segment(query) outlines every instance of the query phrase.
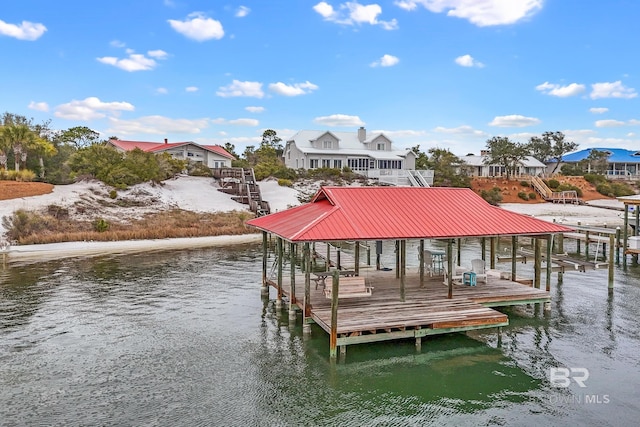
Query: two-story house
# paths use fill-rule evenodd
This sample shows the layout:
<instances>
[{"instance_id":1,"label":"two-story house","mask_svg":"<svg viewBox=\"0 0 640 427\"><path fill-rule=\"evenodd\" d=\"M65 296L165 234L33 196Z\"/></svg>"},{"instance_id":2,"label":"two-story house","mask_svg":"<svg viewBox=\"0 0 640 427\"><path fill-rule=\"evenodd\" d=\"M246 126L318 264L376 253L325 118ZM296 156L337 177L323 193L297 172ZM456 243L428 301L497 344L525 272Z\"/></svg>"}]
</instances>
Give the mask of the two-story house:
<instances>
[{"instance_id":1,"label":"two-story house","mask_svg":"<svg viewBox=\"0 0 640 427\"><path fill-rule=\"evenodd\" d=\"M197 163L201 163L211 168L231 167L231 161L236 159L222 147L218 145L201 145L191 141L170 143L165 137L164 143L135 141L127 141L115 139L111 139L106 143L123 152L130 151L137 148L143 151L156 153L167 152L173 157L180 160L187 160Z\"/></svg>"},{"instance_id":2,"label":"two-story house","mask_svg":"<svg viewBox=\"0 0 640 427\"><path fill-rule=\"evenodd\" d=\"M288 168L300 169L339 168L348 167L353 171L371 178L375 178L387 183L397 185L418 185L422 186L431 185L433 180L432 171L415 171L415 154L410 150L398 150L394 148L391 140L381 132L368 136L365 127L361 127L355 132L343 132L308 130L303 130L298 132L286 141L283 153L285 164Z\"/></svg>"}]
</instances>

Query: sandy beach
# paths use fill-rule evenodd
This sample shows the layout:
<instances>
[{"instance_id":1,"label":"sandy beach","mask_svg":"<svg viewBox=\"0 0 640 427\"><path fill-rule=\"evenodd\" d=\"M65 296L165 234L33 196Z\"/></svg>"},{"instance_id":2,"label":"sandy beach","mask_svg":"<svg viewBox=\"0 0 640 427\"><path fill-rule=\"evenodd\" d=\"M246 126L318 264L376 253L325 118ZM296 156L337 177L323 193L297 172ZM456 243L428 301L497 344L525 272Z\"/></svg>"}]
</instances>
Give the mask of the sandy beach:
<instances>
[{"instance_id":1,"label":"sandy beach","mask_svg":"<svg viewBox=\"0 0 640 427\"><path fill-rule=\"evenodd\" d=\"M171 250L222 246L260 242L260 233L247 235L106 242L70 242L40 245L14 245L2 254L8 262L30 262L68 257L81 257L165 250ZM159 186L153 186L146 184L136 186L123 193L136 194L144 194L155 202L150 208L155 210L176 207L201 212L222 212L236 210L245 210L246 206L233 201L230 196L217 190L209 178L181 177ZM585 225L615 227L623 225L622 203L616 200L604 199L590 202L586 205L558 204L545 203L535 204L523 204L513 203L500 205L503 209L570 226L580 224ZM37 210L55 203L64 206L70 206L95 191L102 184L94 182L85 182L64 186L55 186L54 191L45 195L0 201L0 217L9 215L17 209ZM300 204L297 198L298 192L292 188L279 186L275 180L260 182L263 198L269 201L274 212ZM0 234L5 231L0 226Z\"/></svg>"}]
</instances>

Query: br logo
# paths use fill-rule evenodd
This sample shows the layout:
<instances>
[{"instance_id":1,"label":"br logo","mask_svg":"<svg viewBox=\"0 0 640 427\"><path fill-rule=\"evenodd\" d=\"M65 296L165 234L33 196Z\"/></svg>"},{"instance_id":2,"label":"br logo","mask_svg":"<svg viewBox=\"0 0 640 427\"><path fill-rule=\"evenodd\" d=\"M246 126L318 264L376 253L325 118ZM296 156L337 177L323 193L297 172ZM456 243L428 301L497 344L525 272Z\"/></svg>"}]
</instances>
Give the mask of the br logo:
<instances>
[{"instance_id":1,"label":"br logo","mask_svg":"<svg viewBox=\"0 0 640 427\"><path fill-rule=\"evenodd\" d=\"M584 388L586 387L585 383L589 377L589 370L586 368L571 368L560 367L556 368L550 368L549 378L552 386L560 388L565 388L570 386L572 378L579 387Z\"/></svg>"}]
</instances>

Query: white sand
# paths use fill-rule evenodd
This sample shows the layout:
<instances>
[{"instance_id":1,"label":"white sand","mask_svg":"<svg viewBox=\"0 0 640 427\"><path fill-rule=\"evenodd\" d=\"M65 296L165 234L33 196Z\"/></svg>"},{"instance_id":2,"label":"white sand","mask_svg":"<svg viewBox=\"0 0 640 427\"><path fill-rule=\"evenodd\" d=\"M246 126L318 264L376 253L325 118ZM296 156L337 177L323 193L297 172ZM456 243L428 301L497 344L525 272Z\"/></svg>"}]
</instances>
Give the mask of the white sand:
<instances>
[{"instance_id":1,"label":"white sand","mask_svg":"<svg viewBox=\"0 0 640 427\"><path fill-rule=\"evenodd\" d=\"M172 249L185 249L236 244L259 241L261 235L253 235L109 242L75 242L41 245L11 246L8 255L9 261L28 261L81 256L89 256ZM168 209L174 207L200 212L220 212L236 210L246 210L247 206L233 201L230 195L220 192L214 181L209 178L183 176L167 181L162 186L146 184L137 185L126 191L119 192L119 197L145 200L145 206L133 208L138 213ZM622 208L623 204L615 200L600 200L591 202L587 206L552 204L502 204L504 209L567 225L598 225L616 226L623 224L622 211L594 207L593 205ZM98 182L84 182L63 186L54 186L54 192L46 195L0 201L0 217L11 215L16 209L37 210L53 204L64 207L70 207L76 203L90 203L96 193L108 193L109 188ZM272 213L299 205L297 189L279 186L276 179L260 182L262 197L270 203ZM122 208L101 208L100 213L106 217L122 215ZM0 234L5 231L0 224Z\"/></svg>"}]
</instances>

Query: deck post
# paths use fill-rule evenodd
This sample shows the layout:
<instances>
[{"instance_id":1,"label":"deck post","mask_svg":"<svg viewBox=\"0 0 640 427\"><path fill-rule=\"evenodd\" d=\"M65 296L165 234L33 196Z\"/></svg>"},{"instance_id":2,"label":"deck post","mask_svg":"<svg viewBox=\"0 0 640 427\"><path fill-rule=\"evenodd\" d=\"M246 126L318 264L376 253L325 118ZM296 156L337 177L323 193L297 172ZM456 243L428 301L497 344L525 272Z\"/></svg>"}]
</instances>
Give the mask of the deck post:
<instances>
[{"instance_id":1,"label":"deck post","mask_svg":"<svg viewBox=\"0 0 640 427\"><path fill-rule=\"evenodd\" d=\"M338 246L336 250L337 252L337 256L336 262L337 270L341 270L341 247Z\"/></svg>"},{"instance_id":2,"label":"deck post","mask_svg":"<svg viewBox=\"0 0 640 427\"><path fill-rule=\"evenodd\" d=\"M461 266L461 240L459 237L457 240L457 266Z\"/></svg>"},{"instance_id":3,"label":"deck post","mask_svg":"<svg viewBox=\"0 0 640 427\"><path fill-rule=\"evenodd\" d=\"M317 265L316 258L315 253L316 255L316 246L315 242L313 242L312 247L312 252L314 255L312 259L313 266L314 270Z\"/></svg>"},{"instance_id":4,"label":"deck post","mask_svg":"<svg viewBox=\"0 0 640 427\"><path fill-rule=\"evenodd\" d=\"M395 243L396 264L396 279L400 278L400 252L399 248L400 244L399 245L399 240L396 240Z\"/></svg>"},{"instance_id":5,"label":"deck post","mask_svg":"<svg viewBox=\"0 0 640 427\"><path fill-rule=\"evenodd\" d=\"M541 244L540 239L534 238L534 285L535 288L540 289L541 285Z\"/></svg>"},{"instance_id":6,"label":"deck post","mask_svg":"<svg viewBox=\"0 0 640 427\"><path fill-rule=\"evenodd\" d=\"M552 250L552 235L547 235L546 259L546 288L545 288L548 293L551 289L551 282L552 264L551 260ZM547 309L547 305L545 303L545 309Z\"/></svg>"},{"instance_id":7,"label":"deck post","mask_svg":"<svg viewBox=\"0 0 640 427\"><path fill-rule=\"evenodd\" d=\"M625 268L626 270L627 262L627 257L626 253L628 242L628 206L626 203L624 206L624 217L623 240L623 245L622 249L623 255L623 268Z\"/></svg>"},{"instance_id":8,"label":"deck post","mask_svg":"<svg viewBox=\"0 0 640 427\"><path fill-rule=\"evenodd\" d=\"M296 257L295 259L296 244L290 242L289 246L290 258L290 285L289 308L289 322L295 322L296 318L296 294L295 279Z\"/></svg>"},{"instance_id":9,"label":"deck post","mask_svg":"<svg viewBox=\"0 0 640 427\"><path fill-rule=\"evenodd\" d=\"M306 242L303 247L303 257L305 266L305 286L303 306L303 334L308 336L311 332L309 321L310 315L310 287L311 259L310 244Z\"/></svg>"},{"instance_id":10,"label":"deck post","mask_svg":"<svg viewBox=\"0 0 640 427\"><path fill-rule=\"evenodd\" d=\"M513 235L511 241L511 255L512 253L511 260L511 280L514 281L516 280L516 272L517 244L517 236Z\"/></svg>"},{"instance_id":11,"label":"deck post","mask_svg":"<svg viewBox=\"0 0 640 427\"><path fill-rule=\"evenodd\" d=\"M424 287L424 239L419 240L419 256L418 254L419 262L419 273L420 287Z\"/></svg>"},{"instance_id":12,"label":"deck post","mask_svg":"<svg viewBox=\"0 0 640 427\"><path fill-rule=\"evenodd\" d=\"M269 294L269 287L267 281L268 252L268 247L267 232L263 230L262 235L262 253L263 257L262 268L262 281L261 294Z\"/></svg>"},{"instance_id":13,"label":"deck post","mask_svg":"<svg viewBox=\"0 0 640 427\"><path fill-rule=\"evenodd\" d=\"M452 277L453 273L453 264L452 255L453 249L452 247L453 243L453 239L447 239L447 270L449 272L447 275L448 295L448 299L452 299L453 283Z\"/></svg>"},{"instance_id":14,"label":"deck post","mask_svg":"<svg viewBox=\"0 0 640 427\"><path fill-rule=\"evenodd\" d=\"M558 235L558 240L557 238L558 246L557 253L564 253L564 235L565 234L561 233L559 234Z\"/></svg>"},{"instance_id":15,"label":"deck post","mask_svg":"<svg viewBox=\"0 0 640 427\"><path fill-rule=\"evenodd\" d=\"M614 262L613 264L614 259L613 252L610 248L609 255L608 276L608 287L609 291L613 291L614 281ZM609 237L610 241L610 247L613 247L614 241L614 235L610 235Z\"/></svg>"},{"instance_id":16,"label":"deck post","mask_svg":"<svg viewBox=\"0 0 640 427\"><path fill-rule=\"evenodd\" d=\"M616 227L615 242L615 249L616 253L615 256L615 261L616 265L620 265L620 239L621 231L620 227ZM609 250L613 250L613 246L612 248Z\"/></svg>"},{"instance_id":17,"label":"deck post","mask_svg":"<svg viewBox=\"0 0 640 427\"><path fill-rule=\"evenodd\" d=\"M360 242L356 240L355 244L354 255L355 258L354 263L354 267L355 275L359 277L360 269L359 265L360 257Z\"/></svg>"},{"instance_id":18,"label":"deck post","mask_svg":"<svg viewBox=\"0 0 640 427\"><path fill-rule=\"evenodd\" d=\"M405 300L406 270L406 240L401 240L400 243L401 260L400 275L400 297L403 302Z\"/></svg>"},{"instance_id":19,"label":"deck post","mask_svg":"<svg viewBox=\"0 0 640 427\"><path fill-rule=\"evenodd\" d=\"M282 289L283 273L283 240L281 237L277 237L277 288L276 309L279 310L282 308L282 297L283 293Z\"/></svg>"},{"instance_id":20,"label":"deck post","mask_svg":"<svg viewBox=\"0 0 640 427\"><path fill-rule=\"evenodd\" d=\"M330 359L337 359L337 333L338 311L338 304L339 282L339 270L334 270L332 277L331 309L330 341Z\"/></svg>"},{"instance_id":21,"label":"deck post","mask_svg":"<svg viewBox=\"0 0 640 427\"><path fill-rule=\"evenodd\" d=\"M586 230L585 233L585 257L586 261L588 261L589 255L589 240L590 234L589 230Z\"/></svg>"},{"instance_id":22,"label":"deck post","mask_svg":"<svg viewBox=\"0 0 640 427\"><path fill-rule=\"evenodd\" d=\"M496 266L495 260L496 254L496 238L497 237L494 236L490 237L490 268L495 270Z\"/></svg>"},{"instance_id":23,"label":"deck post","mask_svg":"<svg viewBox=\"0 0 640 427\"><path fill-rule=\"evenodd\" d=\"M636 205L634 206L635 216L635 236L638 236L640 229L640 210L638 209L640 206ZM638 263L638 255L639 254L635 253L632 256L632 258L637 265Z\"/></svg>"},{"instance_id":24,"label":"deck post","mask_svg":"<svg viewBox=\"0 0 640 427\"><path fill-rule=\"evenodd\" d=\"M487 238L483 237L481 239L481 259L484 261L486 261L486 239Z\"/></svg>"},{"instance_id":25,"label":"deck post","mask_svg":"<svg viewBox=\"0 0 640 427\"><path fill-rule=\"evenodd\" d=\"M326 242L326 257L325 270L328 271L330 270L330 263L331 265L330 258L330 250L331 246L329 242Z\"/></svg>"},{"instance_id":26,"label":"deck post","mask_svg":"<svg viewBox=\"0 0 640 427\"><path fill-rule=\"evenodd\" d=\"M416 335L415 342L415 347L417 352L419 353L421 352L422 338L423 337L417 336ZM416 326L416 331L420 330L421 328L420 326Z\"/></svg>"},{"instance_id":27,"label":"deck post","mask_svg":"<svg viewBox=\"0 0 640 427\"><path fill-rule=\"evenodd\" d=\"M367 261L367 266L371 266L371 251L370 246L368 241L367 243L366 253Z\"/></svg>"}]
</instances>

